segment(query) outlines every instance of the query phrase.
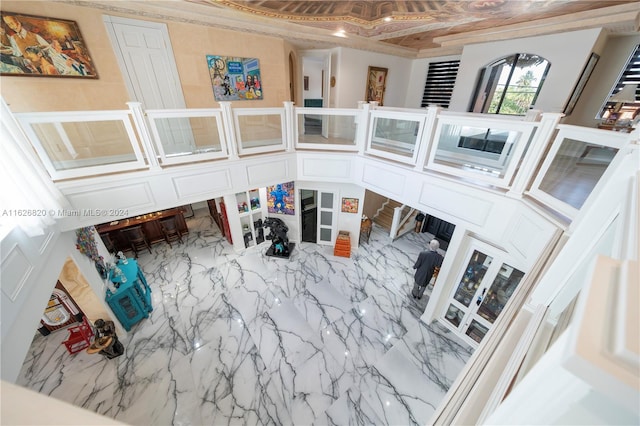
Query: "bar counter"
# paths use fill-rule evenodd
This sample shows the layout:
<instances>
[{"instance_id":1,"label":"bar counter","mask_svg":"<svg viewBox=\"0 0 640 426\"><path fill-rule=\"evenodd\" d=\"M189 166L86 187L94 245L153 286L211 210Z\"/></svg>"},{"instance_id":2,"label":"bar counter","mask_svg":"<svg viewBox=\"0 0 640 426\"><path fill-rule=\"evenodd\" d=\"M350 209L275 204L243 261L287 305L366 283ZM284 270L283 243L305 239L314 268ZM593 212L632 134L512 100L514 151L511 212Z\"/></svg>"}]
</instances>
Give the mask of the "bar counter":
<instances>
[{"instance_id":1,"label":"bar counter","mask_svg":"<svg viewBox=\"0 0 640 426\"><path fill-rule=\"evenodd\" d=\"M95 226L96 230L109 250L126 251L131 249L130 245L126 237L121 231L127 228L140 225L150 244L153 244L164 240L164 235L161 228L160 221L170 217L175 217L177 227L183 235L189 232L184 217L182 207L170 209L129 218L98 225Z\"/></svg>"}]
</instances>

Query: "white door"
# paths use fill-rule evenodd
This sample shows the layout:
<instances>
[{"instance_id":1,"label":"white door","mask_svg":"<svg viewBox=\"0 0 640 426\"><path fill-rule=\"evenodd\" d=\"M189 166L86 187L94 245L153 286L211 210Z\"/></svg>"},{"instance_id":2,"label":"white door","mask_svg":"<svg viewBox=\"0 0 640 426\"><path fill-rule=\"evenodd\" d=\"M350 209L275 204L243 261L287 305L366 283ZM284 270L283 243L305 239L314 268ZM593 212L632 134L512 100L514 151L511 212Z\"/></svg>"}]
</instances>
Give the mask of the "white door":
<instances>
[{"instance_id":1,"label":"white door","mask_svg":"<svg viewBox=\"0 0 640 426\"><path fill-rule=\"evenodd\" d=\"M319 203L318 214L318 226L317 237L318 235L317 243L324 245L333 245L335 230L335 223L334 206L336 206L336 202L334 193L328 192L318 191L318 199Z\"/></svg>"},{"instance_id":2,"label":"white door","mask_svg":"<svg viewBox=\"0 0 640 426\"><path fill-rule=\"evenodd\" d=\"M457 283L444 310L444 323L456 332L468 342L475 346L481 341L502 311L525 274L521 271L506 263L505 254L495 250L488 246L473 244L466 258L465 269L460 272Z\"/></svg>"},{"instance_id":3,"label":"white door","mask_svg":"<svg viewBox=\"0 0 640 426\"><path fill-rule=\"evenodd\" d=\"M182 109L186 107L167 29L165 24L104 15L103 18L128 89L132 100L141 102L144 109ZM195 145L188 119L156 119L156 126L161 139L163 151L167 156L193 151Z\"/></svg>"},{"instance_id":4,"label":"white door","mask_svg":"<svg viewBox=\"0 0 640 426\"><path fill-rule=\"evenodd\" d=\"M311 87L309 90L319 92L319 96L316 96L322 99L322 106L326 108L330 106L330 87L331 65L331 52L326 50L318 50L314 51L301 51L301 64L300 68L302 75L300 75L300 81L304 81L305 67L309 70L309 67L314 68L314 73L321 76L320 80L320 84L317 88ZM329 124L327 116L322 116L322 122L321 133L323 137L328 138ZM309 96L303 92L302 99Z\"/></svg>"}]
</instances>

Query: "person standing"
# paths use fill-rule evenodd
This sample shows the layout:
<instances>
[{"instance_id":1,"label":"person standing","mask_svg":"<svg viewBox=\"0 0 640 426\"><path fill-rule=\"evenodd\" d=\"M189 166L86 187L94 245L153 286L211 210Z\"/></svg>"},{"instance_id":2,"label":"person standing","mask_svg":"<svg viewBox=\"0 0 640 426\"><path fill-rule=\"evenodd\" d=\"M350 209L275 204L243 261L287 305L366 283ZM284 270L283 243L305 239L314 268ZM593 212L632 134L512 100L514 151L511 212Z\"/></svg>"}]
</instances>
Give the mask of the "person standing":
<instances>
[{"instance_id":1,"label":"person standing","mask_svg":"<svg viewBox=\"0 0 640 426\"><path fill-rule=\"evenodd\" d=\"M424 214L421 212L420 212L416 215L415 220L415 227L414 231L417 233L418 233L422 232L422 228L423 222L425 218L425 214Z\"/></svg>"},{"instance_id":2,"label":"person standing","mask_svg":"<svg viewBox=\"0 0 640 426\"><path fill-rule=\"evenodd\" d=\"M422 251L419 255L417 260L413 267L416 271L414 277L415 283L411 293L416 300L421 298L433 275L436 268L438 268L442 265L443 257L437 251L439 248L439 242L435 239L430 241L428 250Z\"/></svg>"},{"instance_id":3,"label":"person standing","mask_svg":"<svg viewBox=\"0 0 640 426\"><path fill-rule=\"evenodd\" d=\"M49 48L50 44L41 36L24 28L18 18L12 15L4 15L3 18L5 24L15 33L9 37L14 56L25 56L25 51L27 47L36 46L43 48Z\"/></svg>"}]
</instances>

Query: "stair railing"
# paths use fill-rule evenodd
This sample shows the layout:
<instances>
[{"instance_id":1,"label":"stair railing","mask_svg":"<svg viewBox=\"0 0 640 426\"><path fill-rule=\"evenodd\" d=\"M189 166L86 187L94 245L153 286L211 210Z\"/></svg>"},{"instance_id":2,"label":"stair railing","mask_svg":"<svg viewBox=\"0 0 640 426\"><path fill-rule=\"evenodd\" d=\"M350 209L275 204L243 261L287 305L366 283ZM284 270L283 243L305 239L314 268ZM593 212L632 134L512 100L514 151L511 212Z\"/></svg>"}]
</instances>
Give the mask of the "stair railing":
<instances>
[{"instance_id":1,"label":"stair railing","mask_svg":"<svg viewBox=\"0 0 640 426\"><path fill-rule=\"evenodd\" d=\"M405 205L402 206L394 208L394 214L391 226L390 235L391 238L394 239L398 238L408 232L407 229L411 229L405 226L415 211L415 209ZM403 217L402 213L405 208L409 208L409 212Z\"/></svg>"}]
</instances>

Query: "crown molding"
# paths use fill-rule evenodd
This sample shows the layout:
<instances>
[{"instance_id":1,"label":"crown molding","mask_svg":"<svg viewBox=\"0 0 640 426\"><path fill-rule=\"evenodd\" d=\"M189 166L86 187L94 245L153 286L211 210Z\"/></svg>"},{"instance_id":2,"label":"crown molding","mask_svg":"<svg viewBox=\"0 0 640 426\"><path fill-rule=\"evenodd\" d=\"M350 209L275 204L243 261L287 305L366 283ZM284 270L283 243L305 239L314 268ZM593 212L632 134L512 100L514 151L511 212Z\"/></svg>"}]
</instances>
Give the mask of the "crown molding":
<instances>
[{"instance_id":1,"label":"crown molding","mask_svg":"<svg viewBox=\"0 0 640 426\"><path fill-rule=\"evenodd\" d=\"M336 37L331 30L306 27L295 23L279 22L275 26L272 18L259 15L254 16L243 12L218 6L213 2L208 4L196 3L188 1L126 0L104 0L100 1L76 0L60 0L57 2L104 10L109 13L122 14L160 21L185 23L280 38L300 49L327 49L339 47L361 50L412 59L429 58L461 54L465 45L487 42L505 40L602 27L613 33L636 33L640 27L640 4L626 4L522 23L438 37L432 40L441 46L419 50L395 45L377 39L351 35L344 37Z\"/></svg>"},{"instance_id":2,"label":"crown molding","mask_svg":"<svg viewBox=\"0 0 640 426\"><path fill-rule=\"evenodd\" d=\"M274 21L270 18L259 16L249 16L245 13L213 6L181 1L154 1L150 0L134 1L107 1L62 0L59 2L78 6L94 8L111 13L131 15L163 21L186 23L196 25L213 27L228 30L281 38L295 46L307 49L323 49L337 47L344 47L409 58L416 58L417 49L403 47L352 35L345 37L336 37L332 31L321 29L314 29L291 23L283 22L274 25Z\"/></svg>"},{"instance_id":3,"label":"crown molding","mask_svg":"<svg viewBox=\"0 0 640 426\"><path fill-rule=\"evenodd\" d=\"M567 15L531 21L527 23L513 24L483 30L471 31L463 33L437 37L433 38L433 42L439 44L443 47L452 46L462 46L468 44L528 37L601 27L606 28L627 28L629 32L637 32L639 28L640 3L634 3L575 13Z\"/></svg>"}]
</instances>

